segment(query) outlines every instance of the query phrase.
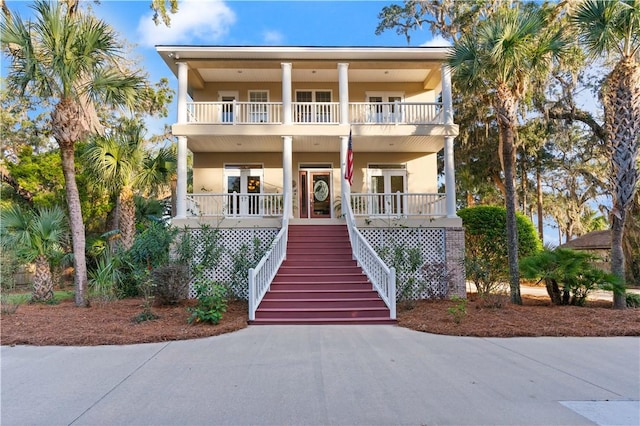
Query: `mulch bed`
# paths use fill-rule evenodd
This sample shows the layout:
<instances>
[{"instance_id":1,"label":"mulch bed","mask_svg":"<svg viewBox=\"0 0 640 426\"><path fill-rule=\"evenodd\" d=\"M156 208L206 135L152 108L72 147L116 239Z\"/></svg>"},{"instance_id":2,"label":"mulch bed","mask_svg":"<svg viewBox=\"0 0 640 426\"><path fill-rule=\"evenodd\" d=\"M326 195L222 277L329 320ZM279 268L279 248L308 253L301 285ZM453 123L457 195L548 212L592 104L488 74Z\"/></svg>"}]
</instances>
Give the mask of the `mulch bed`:
<instances>
[{"instance_id":1,"label":"mulch bed","mask_svg":"<svg viewBox=\"0 0 640 426\"><path fill-rule=\"evenodd\" d=\"M505 300L500 307L488 306L474 294L470 294L466 308L467 313L457 325L448 310L457 304L448 300L419 301L413 309L401 310L398 314L398 325L415 330L437 334L485 337L549 336L640 336L640 309L613 310L611 301L596 300L588 301L585 307L552 305L548 298L529 296L523 296L523 305L514 305Z\"/></svg>"},{"instance_id":2,"label":"mulch bed","mask_svg":"<svg viewBox=\"0 0 640 426\"><path fill-rule=\"evenodd\" d=\"M27 304L19 306L16 312L11 314L3 313L1 317L1 345L60 345L77 346L116 345L168 341L201 338L232 332L247 327L247 303L240 301L231 302L219 325L201 324L188 325L188 306L193 305L194 301L187 301L175 306L152 308L158 319L136 323L133 319L143 311L143 299L127 299L103 303L94 302L90 308L76 308L72 301L65 301L55 305ZM457 303L448 300L418 301L412 309L398 309L398 326L429 333L459 336L498 337L531 336L640 336L640 309L613 310L609 301L589 301L587 307L553 306L547 298L523 296L524 306L511 305L507 301L500 308L490 307L471 294L466 307L466 313L457 324L448 310Z\"/></svg>"}]
</instances>

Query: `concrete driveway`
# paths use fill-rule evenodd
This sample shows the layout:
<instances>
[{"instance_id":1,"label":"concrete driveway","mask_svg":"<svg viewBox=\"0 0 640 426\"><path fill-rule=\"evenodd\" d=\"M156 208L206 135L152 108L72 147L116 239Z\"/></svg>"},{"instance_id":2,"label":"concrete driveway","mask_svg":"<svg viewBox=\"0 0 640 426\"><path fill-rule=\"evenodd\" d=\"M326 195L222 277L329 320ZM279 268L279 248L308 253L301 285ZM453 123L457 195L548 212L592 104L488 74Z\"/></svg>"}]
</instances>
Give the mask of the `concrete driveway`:
<instances>
[{"instance_id":1,"label":"concrete driveway","mask_svg":"<svg viewBox=\"0 0 640 426\"><path fill-rule=\"evenodd\" d=\"M469 425L567 425L596 424L640 425L640 338L473 338L430 335L392 326L253 326L235 333L198 340L124 346L80 347L1 347L1 425L433 425L438 424Z\"/></svg>"}]
</instances>

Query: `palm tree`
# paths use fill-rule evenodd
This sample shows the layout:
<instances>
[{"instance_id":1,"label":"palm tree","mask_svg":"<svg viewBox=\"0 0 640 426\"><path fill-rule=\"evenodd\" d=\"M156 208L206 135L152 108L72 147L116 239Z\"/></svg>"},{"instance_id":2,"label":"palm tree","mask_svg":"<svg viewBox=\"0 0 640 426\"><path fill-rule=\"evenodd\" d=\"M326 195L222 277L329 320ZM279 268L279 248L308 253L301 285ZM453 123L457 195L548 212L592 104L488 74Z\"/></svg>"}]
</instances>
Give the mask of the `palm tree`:
<instances>
[{"instance_id":1,"label":"palm tree","mask_svg":"<svg viewBox=\"0 0 640 426\"><path fill-rule=\"evenodd\" d=\"M486 94L491 96L499 131L499 150L503 164L506 208L507 212L507 238L511 299L512 303L521 304L518 264L518 250L516 220L516 196L514 179L515 161L515 143L518 120L517 115L520 101L529 93L533 82L546 76L554 58L562 54L566 43L560 30L550 31L546 11L537 7L528 7L521 10L517 5L512 7L505 5L477 25L473 31L465 34L454 44L448 62L452 69L455 83L459 91Z\"/></svg>"},{"instance_id":2,"label":"palm tree","mask_svg":"<svg viewBox=\"0 0 640 426\"><path fill-rule=\"evenodd\" d=\"M52 300L54 295L51 267L51 263L54 258L64 253L63 248L67 234L66 219L61 208L57 207L40 209L36 212L30 211L23 211L19 206L15 205L1 212L1 226L2 246L15 248L20 260L29 263L35 263L35 273L33 281L32 301L41 302Z\"/></svg>"},{"instance_id":3,"label":"palm tree","mask_svg":"<svg viewBox=\"0 0 640 426\"><path fill-rule=\"evenodd\" d=\"M615 65L601 88L604 107L605 139L611 158L612 169L613 199L611 218L612 246L611 251L611 269L614 274L624 280L625 274L625 259L623 247L623 240L626 217L633 200L638 180L638 155L640 144L640 0L590 0L580 3L572 16L571 21L578 33L578 39L592 57L596 58L604 55L615 60ZM626 305L624 291L614 292L614 308L624 309Z\"/></svg>"},{"instance_id":4,"label":"palm tree","mask_svg":"<svg viewBox=\"0 0 640 426\"><path fill-rule=\"evenodd\" d=\"M156 156L151 156L145 149L144 127L140 123L133 121L126 121L109 136L97 136L85 152L84 156L94 180L116 196L116 203L117 219L114 225L119 230L121 247L126 250L132 247L135 238L136 210L134 195L156 194L163 186L167 187L170 176L166 171L167 154L166 150L160 150Z\"/></svg>"},{"instance_id":5,"label":"palm tree","mask_svg":"<svg viewBox=\"0 0 640 426\"><path fill-rule=\"evenodd\" d=\"M114 31L105 23L82 11L71 8L65 3L39 1L32 6L35 12L35 22L23 22L18 15L0 22L0 39L11 56L11 65L7 79L9 90L18 95L28 94L52 101L51 122L52 134L60 148L74 253L75 301L77 306L86 306L85 292L87 280L84 225L75 173L75 145L90 134L99 132L101 128L96 111L97 105L126 106L133 107L137 91L142 89L144 80L140 75L122 69L120 48Z\"/></svg>"}]
</instances>

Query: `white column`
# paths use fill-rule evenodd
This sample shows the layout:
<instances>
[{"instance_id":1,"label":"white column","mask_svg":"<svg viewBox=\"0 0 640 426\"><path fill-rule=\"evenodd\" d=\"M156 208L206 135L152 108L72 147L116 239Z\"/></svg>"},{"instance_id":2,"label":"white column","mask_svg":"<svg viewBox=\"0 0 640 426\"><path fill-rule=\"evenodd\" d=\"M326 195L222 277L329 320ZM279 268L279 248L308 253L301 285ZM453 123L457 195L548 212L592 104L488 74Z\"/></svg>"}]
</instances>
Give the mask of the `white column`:
<instances>
[{"instance_id":1,"label":"white column","mask_svg":"<svg viewBox=\"0 0 640 426\"><path fill-rule=\"evenodd\" d=\"M187 183L187 137L183 136L178 136L177 167L176 207L176 218L186 218ZM187 122L187 94L188 64L185 62L178 62L178 92L177 121L179 125Z\"/></svg>"},{"instance_id":2,"label":"white column","mask_svg":"<svg viewBox=\"0 0 640 426\"><path fill-rule=\"evenodd\" d=\"M446 208L447 217L452 218L458 217L456 213L456 198L455 175L454 152L454 137L450 136L445 136L444 156L445 178Z\"/></svg>"},{"instance_id":3,"label":"white column","mask_svg":"<svg viewBox=\"0 0 640 426\"><path fill-rule=\"evenodd\" d=\"M446 65L444 63L441 67L442 91L442 98L445 121L445 124L454 124L453 115L452 95L451 74L450 68Z\"/></svg>"},{"instance_id":4,"label":"white column","mask_svg":"<svg viewBox=\"0 0 640 426\"><path fill-rule=\"evenodd\" d=\"M283 124L291 124L292 120L292 79L291 75L292 65L291 63L281 63L282 71L282 96L283 110L282 108L283 116Z\"/></svg>"},{"instance_id":5,"label":"white column","mask_svg":"<svg viewBox=\"0 0 640 426\"><path fill-rule=\"evenodd\" d=\"M283 216L289 218L293 218L293 200L292 171L292 136L283 136L283 190L285 199L284 201L285 211L283 212Z\"/></svg>"},{"instance_id":6,"label":"white column","mask_svg":"<svg viewBox=\"0 0 640 426\"><path fill-rule=\"evenodd\" d=\"M456 214L456 198L455 175L454 148L454 136L446 136L444 150L445 181L446 203L446 211L447 217L453 218L458 217ZM441 68L442 88L442 97L445 125L450 125L454 124L453 113L452 95L451 74L450 68L444 63Z\"/></svg>"},{"instance_id":7,"label":"white column","mask_svg":"<svg viewBox=\"0 0 640 426\"><path fill-rule=\"evenodd\" d=\"M347 158L348 144L349 136L341 136L340 151L341 189L341 202L345 205L347 205L343 203L350 203L350 186L348 182L345 178Z\"/></svg>"},{"instance_id":8,"label":"white column","mask_svg":"<svg viewBox=\"0 0 640 426\"><path fill-rule=\"evenodd\" d=\"M340 120L340 124L349 124L349 95L348 84L349 86L348 77L348 63L338 63L339 92L339 100Z\"/></svg>"}]
</instances>

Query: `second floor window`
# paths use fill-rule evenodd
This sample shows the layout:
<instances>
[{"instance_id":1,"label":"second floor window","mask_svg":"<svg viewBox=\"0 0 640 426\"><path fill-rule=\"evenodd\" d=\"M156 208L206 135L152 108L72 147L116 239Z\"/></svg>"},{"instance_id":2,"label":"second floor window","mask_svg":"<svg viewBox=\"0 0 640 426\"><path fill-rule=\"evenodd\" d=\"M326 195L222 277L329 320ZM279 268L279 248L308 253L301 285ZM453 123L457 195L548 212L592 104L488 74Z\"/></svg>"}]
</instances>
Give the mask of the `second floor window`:
<instances>
[{"instance_id":1,"label":"second floor window","mask_svg":"<svg viewBox=\"0 0 640 426\"><path fill-rule=\"evenodd\" d=\"M249 121L253 123L266 123L269 121L268 112L268 107L269 95L268 91L249 91Z\"/></svg>"}]
</instances>

